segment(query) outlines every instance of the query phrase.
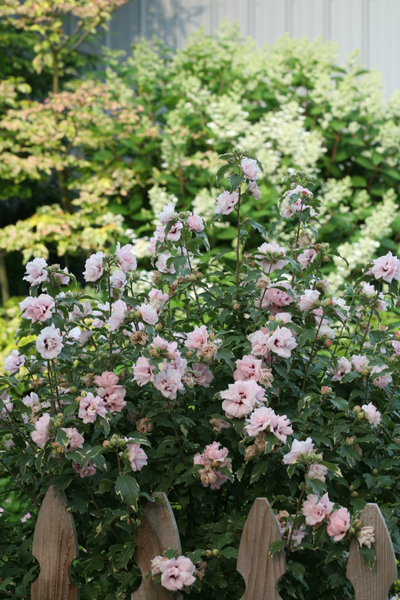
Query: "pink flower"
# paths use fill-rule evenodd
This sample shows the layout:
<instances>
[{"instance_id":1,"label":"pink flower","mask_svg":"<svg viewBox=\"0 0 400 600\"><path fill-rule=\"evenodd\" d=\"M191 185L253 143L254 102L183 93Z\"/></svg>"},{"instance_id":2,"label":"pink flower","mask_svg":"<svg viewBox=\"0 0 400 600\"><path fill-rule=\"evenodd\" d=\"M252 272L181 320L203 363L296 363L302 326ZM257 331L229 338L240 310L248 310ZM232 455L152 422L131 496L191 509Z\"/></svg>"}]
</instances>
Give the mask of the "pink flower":
<instances>
[{"instance_id":1,"label":"pink flower","mask_svg":"<svg viewBox=\"0 0 400 600\"><path fill-rule=\"evenodd\" d=\"M116 289L123 290L124 290L127 281L126 276L124 272L120 270L116 270L110 278L111 287Z\"/></svg>"},{"instance_id":2,"label":"pink flower","mask_svg":"<svg viewBox=\"0 0 400 600\"><path fill-rule=\"evenodd\" d=\"M367 405L367 404L362 405L362 409L365 413L365 416L368 422L375 427L376 427L380 424L381 420L381 414L371 402Z\"/></svg>"},{"instance_id":3,"label":"pink flower","mask_svg":"<svg viewBox=\"0 0 400 600\"><path fill-rule=\"evenodd\" d=\"M38 336L36 342L36 348L39 353L44 359L48 360L53 359L60 354L63 347L62 338L61 334L59 329L52 325L52 326L44 328Z\"/></svg>"},{"instance_id":4,"label":"pink flower","mask_svg":"<svg viewBox=\"0 0 400 600\"><path fill-rule=\"evenodd\" d=\"M60 285L68 285L70 280L70 278L68 275L69 272L67 267L66 267L62 270L60 270L64 273L63 275L60 271L59 273L54 273L54 278L56 282Z\"/></svg>"},{"instance_id":5,"label":"pink flower","mask_svg":"<svg viewBox=\"0 0 400 600\"><path fill-rule=\"evenodd\" d=\"M92 255L86 260L85 265L85 270L83 273L85 281L90 282L94 282L98 280L103 274L104 270L103 262L105 255L103 252L99 252Z\"/></svg>"},{"instance_id":6,"label":"pink flower","mask_svg":"<svg viewBox=\"0 0 400 600\"><path fill-rule=\"evenodd\" d=\"M119 380L118 376L114 373L109 371L104 371L101 376L98 376L98 375L94 377L94 382L99 386L104 388L117 385Z\"/></svg>"},{"instance_id":7,"label":"pink flower","mask_svg":"<svg viewBox=\"0 0 400 600\"><path fill-rule=\"evenodd\" d=\"M251 355L246 355L241 359L236 360L237 369L234 371L233 376L235 380L242 380L240 381L251 380L260 381L263 375L262 370L262 359L257 359Z\"/></svg>"},{"instance_id":8,"label":"pink flower","mask_svg":"<svg viewBox=\"0 0 400 600\"><path fill-rule=\"evenodd\" d=\"M69 313L69 317L68 319L69 321L73 321L77 319L83 319L90 315L92 312L92 308L90 302L86 301L84 301L78 305L74 304L73 310Z\"/></svg>"},{"instance_id":9,"label":"pink flower","mask_svg":"<svg viewBox=\"0 0 400 600\"><path fill-rule=\"evenodd\" d=\"M249 413L253 410L255 406L259 406L265 398L265 390L253 380L247 381L238 381L233 384L229 384L228 390L221 392L220 395L223 400L222 407L226 414L230 418L240 418Z\"/></svg>"},{"instance_id":10,"label":"pink flower","mask_svg":"<svg viewBox=\"0 0 400 600\"><path fill-rule=\"evenodd\" d=\"M184 388L181 380L182 376L179 370L173 368L173 366L169 366L168 363L164 363L163 368L159 374L154 377L154 385L157 390L159 390L164 397L172 399L176 399L177 394L178 390L183 390Z\"/></svg>"},{"instance_id":11,"label":"pink flower","mask_svg":"<svg viewBox=\"0 0 400 600\"><path fill-rule=\"evenodd\" d=\"M390 383L392 382L392 378L389 372L385 374L372 380L373 385L381 389L385 387ZM383 370L388 369L388 368L387 364L382 366L376 366L372 368L371 374L378 373L382 372Z\"/></svg>"},{"instance_id":12,"label":"pink flower","mask_svg":"<svg viewBox=\"0 0 400 600\"><path fill-rule=\"evenodd\" d=\"M94 476L93 475L97 472L95 466L91 463L90 459L86 466L82 467L79 465L74 461L72 461L72 468L73 468L75 472L79 474L81 478Z\"/></svg>"},{"instance_id":13,"label":"pink flower","mask_svg":"<svg viewBox=\"0 0 400 600\"><path fill-rule=\"evenodd\" d=\"M196 214L192 214L188 217L187 221L187 225L189 230L196 232L200 232L204 230L204 225L202 217Z\"/></svg>"},{"instance_id":14,"label":"pink flower","mask_svg":"<svg viewBox=\"0 0 400 600\"><path fill-rule=\"evenodd\" d=\"M274 286L279 286L284 288L288 290L292 289L288 282L275 282L274 284L270 284L265 292L264 297L262 301L261 308L266 309L274 309L289 305L294 301L292 297L286 292ZM280 312L277 309L276 312Z\"/></svg>"},{"instance_id":15,"label":"pink flower","mask_svg":"<svg viewBox=\"0 0 400 600\"><path fill-rule=\"evenodd\" d=\"M31 417L34 417L37 412L43 407L47 408L51 405L47 402L41 403L38 396L35 392L31 392L31 393L23 398L23 404L31 409ZM22 417L25 423L27 423L31 420L27 414L22 414Z\"/></svg>"},{"instance_id":16,"label":"pink flower","mask_svg":"<svg viewBox=\"0 0 400 600\"><path fill-rule=\"evenodd\" d=\"M161 224L165 226L174 218L175 214L175 204L172 202L170 202L166 205L165 205L159 215L159 219Z\"/></svg>"},{"instance_id":17,"label":"pink flower","mask_svg":"<svg viewBox=\"0 0 400 600\"><path fill-rule=\"evenodd\" d=\"M150 304L156 309L157 313L161 313L163 309L165 304L168 300L169 299L169 295L165 293L162 293L162 291L157 289L153 288L149 293Z\"/></svg>"},{"instance_id":18,"label":"pink flower","mask_svg":"<svg viewBox=\"0 0 400 600\"><path fill-rule=\"evenodd\" d=\"M328 472L328 468L323 465L318 463L312 463L309 468L308 477L311 479L318 479L323 482L325 482L325 479Z\"/></svg>"},{"instance_id":19,"label":"pink flower","mask_svg":"<svg viewBox=\"0 0 400 600\"><path fill-rule=\"evenodd\" d=\"M183 224L180 222L175 222L171 227L167 235L167 240L172 241L179 241L180 237L180 231L183 227Z\"/></svg>"},{"instance_id":20,"label":"pink flower","mask_svg":"<svg viewBox=\"0 0 400 600\"><path fill-rule=\"evenodd\" d=\"M239 197L237 192L230 193L224 190L217 198L217 204L216 208L214 212L217 214L228 215L234 210L234 208L238 201Z\"/></svg>"},{"instance_id":21,"label":"pink flower","mask_svg":"<svg viewBox=\"0 0 400 600\"><path fill-rule=\"evenodd\" d=\"M307 500L304 502L302 511L304 516L306 517L306 523L309 525L315 525L325 520L329 515L334 507L334 503L330 501L327 493L325 493L318 502L318 495L311 494L307 496Z\"/></svg>"},{"instance_id":22,"label":"pink flower","mask_svg":"<svg viewBox=\"0 0 400 600\"><path fill-rule=\"evenodd\" d=\"M20 520L22 524L23 523L24 523L32 517L30 516L32 516L30 512L27 512L26 514L22 516Z\"/></svg>"},{"instance_id":23,"label":"pink flower","mask_svg":"<svg viewBox=\"0 0 400 600\"><path fill-rule=\"evenodd\" d=\"M252 181L256 181L258 179L258 175L261 171L256 160L248 158L244 158L241 162L241 166L243 174L246 178Z\"/></svg>"},{"instance_id":24,"label":"pink flower","mask_svg":"<svg viewBox=\"0 0 400 600\"><path fill-rule=\"evenodd\" d=\"M394 340L392 342L392 346L396 355L400 355L400 341Z\"/></svg>"},{"instance_id":25,"label":"pink flower","mask_svg":"<svg viewBox=\"0 0 400 600\"><path fill-rule=\"evenodd\" d=\"M311 310L314 306L316 302L317 302L320 295L320 292L316 290L305 290L304 294L300 296L299 309L302 310Z\"/></svg>"},{"instance_id":26,"label":"pink flower","mask_svg":"<svg viewBox=\"0 0 400 600\"><path fill-rule=\"evenodd\" d=\"M362 286L362 289L360 291L361 294L371 295L375 295L376 293L375 287L371 284L364 281L362 281L360 285Z\"/></svg>"},{"instance_id":27,"label":"pink flower","mask_svg":"<svg viewBox=\"0 0 400 600\"><path fill-rule=\"evenodd\" d=\"M84 423L92 423L96 421L97 415L104 418L107 414L107 410L105 406L104 402L100 396L94 396L90 391L85 398L84 396L79 404L79 408L78 417L82 419Z\"/></svg>"},{"instance_id":28,"label":"pink flower","mask_svg":"<svg viewBox=\"0 0 400 600\"><path fill-rule=\"evenodd\" d=\"M35 431L32 432L31 436L33 441L41 448L43 447L50 437L49 433L50 427L50 416L48 413L44 413L35 423Z\"/></svg>"},{"instance_id":29,"label":"pink flower","mask_svg":"<svg viewBox=\"0 0 400 600\"><path fill-rule=\"evenodd\" d=\"M221 443L214 441L211 445L207 445L205 449L204 453L207 459L213 463L220 463L224 464L229 452L228 448L222 447L221 449Z\"/></svg>"},{"instance_id":30,"label":"pink flower","mask_svg":"<svg viewBox=\"0 0 400 600\"><path fill-rule=\"evenodd\" d=\"M108 320L108 323L110 331L114 331L120 327L124 321L126 315L128 310L128 308L125 302L119 299L112 306L112 313Z\"/></svg>"},{"instance_id":31,"label":"pink flower","mask_svg":"<svg viewBox=\"0 0 400 600\"><path fill-rule=\"evenodd\" d=\"M195 571L195 567L190 559L183 556L181 556L177 559L174 558L162 563L160 567L162 572L161 581L161 585L165 588L173 592L180 590L184 587L192 585L196 580L193 575Z\"/></svg>"},{"instance_id":32,"label":"pink flower","mask_svg":"<svg viewBox=\"0 0 400 600\"><path fill-rule=\"evenodd\" d=\"M36 298L31 297L27 297L24 301L20 303L20 308L23 312L22 317L27 319L31 319L32 323L39 321L43 322L52 316L51 310L55 305L54 301L48 294L42 294Z\"/></svg>"},{"instance_id":33,"label":"pink flower","mask_svg":"<svg viewBox=\"0 0 400 600\"><path fill-rule=\"evenodd\" d=\"M172 360L176 360L180 357L180 353L177 349L177 342L169 342L165 340L158 335L156 335L153 339L152 343L149 346L150 349L154 349L162 352L162 356L164 356Z\"/></svg>"},{"instance_id":34,"label":"pink flower","mask_svg":"<svg viewBox=\"0 0 400 600\"><path fill-rule=\"evenodd\" d=\"M48 275L46 269L48 265L44 258L36 258L26 264L26 276L22 278L29 282L33 286L38 285L43 282L48 281Z\"/></svg>"},{"instance_id":35,"label":"pink flower","mask_svg":"<svg viewBox=\"0 0 400 600\"><path fill-rule=\"evenodd\" d=\"M282 313L277 313L275 316L275 321L279 322L280 321L285 324L291 322L292 322L292 317L290 313L280 312Z\"/></svg>"},{"instance_id":36,"label":"pink flower","mask_svg":"<svg viewBox=\"0 0 400 600\"><path fill-rule=\"evenodd\" d=\"M102 398L106 407L109 412L121 412L126 405L127 404L124 398L126 394L126 391L124 387L120 385L113 385L115 386L104 387L99 387L96 394Z\"/></svg>"},{"instance_id":37,"label":"pink flower","mask_svg":"<svg viewBox=\"0 0 400 600\"><path fill-rule=\"evenodd\" d=\"M299 256L298 254L297 260L301 265L303 269L307 268L310 264L314 262L314 261L318 255L317 251L314 249L305 249Z\"/></svg>"},{"instance_id":38,"label":"pink flower","mask_svg":"<svg viewBox=\"0 0 400 600\"><path fill-rule=\"evenodd\" d=\"M207 365L203 363L193 363L191 368L193 372L192 377L196 380L198 384L206 388L210 388L210 383L213 381L214 377L211 371Z\"/></svg>"},{"instance_id":39,"label":"pink flower","mask_svg":"<svg viewBox=\"0 0 400 600\"><path fill-rule=\"evenodd\" d=\"M261 199L262 193L260 189L258 187L255 181L249 181L247 192L250 193L253 198L257 200Z\"/></svg>"},{"instance_id":40,"label":"pink flower","mask_svg":"<svg viewBox=\"0 0 400 600\"><path fill-rule=\"evenodd\" d=\"M132 248L133 248L132 244L127 244L121 247L118 241L116 248L115 254L118 264L119 268L125 273L131 271L135 271L137 267L137 262L132 252Z\"/></svg>"},{"instance_id":41,"label":"pink flower","mask_svg":"<svg viewBox=\"0 0 400 600\"><path fill-rule=\"evenodd\" d=\"M256 409L251 413L250 418L246 419L247 424L244 428L244 430L248 436L256 437L260 431L264 431L269 428L272 418L276 416L273 410L269 407L262 406Z\"/></svg>"},{"instance_id":42,"label":"pink flower","mask_svg":"<svg viewBox=\"0 0 400 600\"><path fill-rule=\"evenodd\" d=\"M84 438L78 431L75 427L68 428L61 428L66 434L69 440L67 444L66 451L67 452L72 449L83 448Z\"/></svg>"},{"instance_id":43,"label":"pink flower","mask_svg":"<svg viewBox=\"0 0 400 600\"><path fill-rule=\"evenodd\" d=\"M292 447L290 452L284 456L283 461L284 464L288 465L292 464L298 460L302 457L306 457L311 454L314 454L314 446L311 438L307 438L305 441L293 440Z\"/></svg>"},{"instance_id":44,"label":"pink flower","mask_svg":"<svg viewBox=\"0 0 400 600\"><path fill-rule=\"evenodd\" d=\"M268 343L269 338L271 334L268 329L262 327L261 329L256 331L248 336L248 338L252 345L252 354L256 356L261 356L267 359L270 355L270 349Z\"/></svg>"},{"instance_id":45,"label":"pink flower","mask_svg":"<svg viewBox=\"0 0 400 600\"><path fill-rule=\"evenodd\" d=\"M10 376L18 372L20 368L24 366L26 358L25 355L19 355L19 350L12 350L10 355L4 359L4 369L8 371Z\"/></svg>"},{"instance_id":46,"label":"pink flower","mask_svg":"<svg viewBox=\"0 0 400 600\"><path fill-rule=\"evenodd\" d=\"M303 524L297 529L293 530L292 539L293 543L293 547L298 547L301 542L307 535L307 531L304 529L306 528L305 524Z\"/></svg>"},{"instance_id":47,"label":"pink flower","mask_svg":"<svg viewBox=\"0 0 400 600\"><path fill-rule=\"evenodd\" d=\"M333 378L332 376L332 381L341 381L345 374L349 373L352 369L352 366L350 362L347 358L343 357L341 357L338 362L338 365L335 372Z\"/></svg>"},{"instance_id":48,"label":"pink flower","mask_svg":"<svg viewBox=\"0 0 400 600\"><path fill-rule=\"evenodd\" d=\"M355 371L362 373L365 369L367 369L369 364L369 360L366 356L360 355L354 355L351 357L351 361Z\"/></svg>"},{"instance_id":49,"label":"pink flower","mask_svg":"<svg viewBox=\"0 0 400 600\"><path fill-rule=\"evenodd\" d=\"M139 386L143 386L150 382L154 382L154 376L153 372L154 370L154 366L151 366L149 360L145 357L139 357L136 364L133 367L134 378L133 379Z\"/></svg>"},{"instance_id":50,"label":"pink flower","mask_svg":"<svg viewBox=\"0 0 400 600\"><path fill-rule=\"evenodd\" d=\"M282 357L287 358L291 357L291 352L297 345L297 344L291 330L285 327L279 327L279 325L269 338L267 344L271 351L277 354Z\"/></svg>"},{"instance_id":51,"label":"pink flower","mask_svg":"<svg viewBox=\"0 0 400 600\"><path fill-rule=\"evenodd\" d=\"M158 321L158 317L157 310L152 306L149 304L143 303L138 307L136 309L140 314L141 317L144 322L154 326Z\"/></svg>"},{"instance_id":52,"label":"pink flower","mask_svg":"<svg viewBox=\"0 0 400 600\"><path fill-rule=\"evenodd\" d=\"M376 279L382 278L386 283L391 283L393 279L400 280L400 260L396 257L391 254L393 253L389 251L388 254L372 261L373 265L369 271L374 275Z\"/></svg>"},{"instance_id":53,"label":"pink flower","mask_svg":"<svg viewBox=\"0 0 400 600\"><path fill-rule=\"evenodd\" d=\"M221 486L227 482L227 476L222 474L221 473L218 469L214 469L214 473L216 476L216 480L211 483L210 485L210 489L215 490L219 490Z\"/></svg>"},{"instance_id":54,"label":"pink flower","mask_svg":"<svg viewBox=\"0 0 400 600\"><path fill-rule=\"evenodd\" d=\"M276 269L281 269L288 264L288 260L279 259L275 259L275 262L271 262L266 258L262 256L258 255L257 257L260 262L261 267L269 274ZM264 242L258 249L262 254L266 255L274 253L279 253L283 257L287 256L286 255L285 249L277 244L276 242L269 242L271 243Z\"/></svg>"},{"instance_id":55,"label":"pink flower","mask_svg":"<svg viewBox=\"0 0 400 600\"><path fill-rule=\"evenodd\" d=\"M131 443L126 445L127 447L129 458L130 463L133 471L140 471L147 463L147 456L143 449L142 449L138 443Z\"/></svg>"},{"instance_id":56,"label":"pink flower","mask_svg":"<svg viewBox=\"0 0 400 600\"><path fill-rule=\"evenodd\" d=\"M350 515L347 509L343 507L335 511L330 515L329 520L327 527L327 531L328 535L332 536L334 541L339 541L343 538L350 527Z\"/></svg>"},{"instance_id":57,"label":"pink flower","mask_svg":"<svg viewBox=\"0 0 400 600\"><path fill-rule=\"evenodd\" d=\"M273 433L282 443L286 443L287 437L288 435L292 435L293 431L291 423L289 419L285 415L279 416L275 414L271 421L270 428L271 433Z\"/></svg>"},{"instance_id":58,"label":"pink flower","mask_svg":"<svg viewBox=\"0 0 400 600\"><path fill-rule=\"evenodd\" d=\"M175 274L175 269L173 263L168 267L167 264L168 259L172 256L170 252L166 252L166 253L161 254L158 259L155 263L156 268L162 273L171 274Z\"/></svg>"},{"instance_id":59,"label":"pink flower","mask_svg":"<svg viewBox=\"0 0 400 600\"><path fill-rule=\"evenodd\" d=\"M195 349L200 350L207 344L208 338L208 334L207 329L205 325L201 325L200 327L196 326L193 332L187 333L187 338L185 342L185 346L190 350Z\"/></svg>"}]
</instances>

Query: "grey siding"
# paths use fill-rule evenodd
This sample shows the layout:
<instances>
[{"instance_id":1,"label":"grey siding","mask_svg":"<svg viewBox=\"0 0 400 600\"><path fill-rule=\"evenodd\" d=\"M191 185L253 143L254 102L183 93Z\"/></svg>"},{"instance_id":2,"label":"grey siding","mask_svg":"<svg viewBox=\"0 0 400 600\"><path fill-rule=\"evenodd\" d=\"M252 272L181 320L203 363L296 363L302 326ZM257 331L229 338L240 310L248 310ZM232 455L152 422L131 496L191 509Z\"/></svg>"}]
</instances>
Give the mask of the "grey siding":
<instances>
[{"instance_id":1,"label":"grey siding","mask_svg":"<svg viewBox=\"0 0 400 600\"><path fill-rule=\"evenodd\" d=\"M168 45L175 49L184 46L188 36L202 24L209 34L216 29L223 18L238 21L242 35L253 37L259 45L273 42L286 32L295 37L307 36L310 40L320 35L326 40L338 42L341 62L355 48L360 48L365 66L369 68L377 67L382 73L388 95L400 87L400 0L132 0L114 15L109 31L102 41L111 48L128 50L130 45L142 36L150 39L155 34L165 40Z\"/></svg>"}]
</instances>

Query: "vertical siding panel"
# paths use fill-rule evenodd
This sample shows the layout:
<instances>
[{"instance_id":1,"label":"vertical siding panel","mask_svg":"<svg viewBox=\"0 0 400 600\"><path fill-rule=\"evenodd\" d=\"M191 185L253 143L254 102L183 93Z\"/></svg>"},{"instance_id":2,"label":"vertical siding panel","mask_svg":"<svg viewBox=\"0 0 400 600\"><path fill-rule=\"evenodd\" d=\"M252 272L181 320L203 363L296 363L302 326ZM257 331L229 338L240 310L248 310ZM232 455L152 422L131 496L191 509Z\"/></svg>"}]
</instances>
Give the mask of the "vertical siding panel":
<instances>
[{"instance_id":1,"label":"vertical siding panel","mask_svg":"<svg viewBox=\"0 0 400 600\"><path fill-rule=\"evenodd\" d=\"M139 0L131 0L131 2L118 9L109 24L109 30L106 34L106 45L111 48L120 50L121 49L128 51L132 43L136 42L140 36L140 4Z\"/></svg>"},{"instance_id":2,"label":"vertical siding panel","mask_svg":"<svg viewBox=\"0 0 400 600\"><path fill-rule=\"evenodd\" d=\"M324 2L321 0L292 0L293 13L292 22L292 36L299 38L306 36L310 39L315 39L318 35L322 36L324 31Z\"/></svg>"},{"instance_id":3,"label":"vertical siding panel","mask_svg":"<svg viewBox=\"0 0 400 600\"><path fill-rule=\"evenodd\" d=\"M287 7L285 2L276 2L276 0L256 0L255 5L255 12L254 36L258 45L264 45L268 43L272 44L287 31L286 25L287 19Z\"/></svg>"},{"instance_id":4,"label":"vertical siding panel","mask_svg":"<svg viewBox=\"0 0 400 600\"><path fill-rule=\"evenodd\" d=\"M400 46L399 28L400 22L400 2L397 0L370 0L369 11L369 29L368 33L369 43L369 68L378 68L382 74L385 84L387 95L389 95L395 90L400 88L400 77L399 68Z\"/></svg>"},{"instance_id":5,"label":"vertical siding panel","mask_svg":"<svg viewBox=\"0 0 400 600\"><path fill-rule=\"evenodd\" d=\"M362 18L363 6L363 0L331 0L330 5L330 25L331 23L330 39L334 41L338 44L339 56L340 63L344 63L348 55L358 47L361 51L363 36L363 22Z\"/></svg>"}]
</instances>

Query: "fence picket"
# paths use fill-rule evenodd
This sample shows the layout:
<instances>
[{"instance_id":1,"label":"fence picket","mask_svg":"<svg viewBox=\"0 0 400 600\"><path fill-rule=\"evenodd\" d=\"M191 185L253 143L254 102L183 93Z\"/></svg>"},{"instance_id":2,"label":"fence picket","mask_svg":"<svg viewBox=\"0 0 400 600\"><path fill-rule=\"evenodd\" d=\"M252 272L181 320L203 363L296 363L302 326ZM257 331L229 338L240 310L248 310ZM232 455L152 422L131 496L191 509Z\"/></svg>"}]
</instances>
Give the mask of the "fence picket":
<instances>
[{"instance_id":1,"label":"fence picket","mask_svg":"<svg viewBox=\"0 0 400 600\"><path fill-rule=\"evenodd\" d=\"M268 553L270 544L281 539L281 536L276 518L266 498L257 498L254 503L247 518L240 542L237 566L237 570L243 577L246 583L246 590L241 600L281 600L277 587L278 581L286 571L285 555L283 551L278 552L269 558Z\"/></svg>"},{"instance_id":2,"label":"fence picket","mask_svg":"<svg viewBox=\"0 0 400 600\"><path fill-rule=\"evenodd\" d=\"M174 516L169 502L165 493L155 492L152 497L161 499L164 504L153 503L149 502L144 512L136 540L137 549L135 553L135 561L141 570L143 579L140 587L131 596L131 600L179 600L183 597L179 594L171 594L168 590L158 585L154 585L151 578L145 579L151 568L150 562L155 556L160 555L169 548L177 549L181 554L181 546L179 534Z\"/></svg>"},{"instance_id":3,"label":"fence picket","mask_svg":"<svg viewBox=\"0 0 400 600\"><path fill-rule=\"evenodd\" d=\"M38 578L31 586L31 600L79 600L79 589L74 586L69 577L70 566L73 560L78 557L78 545L75 527L71 514L65 512L66 500L65 495L61 490L55 498L55 486L51 486L48 490L42 504L39 512L34 534L32 553L40 563L40 573Z\"/></svg>"},{"instance_id":4,"label":"fence picket","mask_svg":"<svg viewBox=\"0 0 400 600\"><path fill-rule=\"evenodd\" d=\"M391 585L398 578L395 556L390 536L381 512L377 504L368 503L361 514L361 520L362 526L372 525L375 531L376 563L372 572L364 565L363 558L359 556L356 539L352 541L347 566L347 571L346 575L354 587L355 593L355 600L388 600L388 592Z\"/></svg>"}]
</instances>

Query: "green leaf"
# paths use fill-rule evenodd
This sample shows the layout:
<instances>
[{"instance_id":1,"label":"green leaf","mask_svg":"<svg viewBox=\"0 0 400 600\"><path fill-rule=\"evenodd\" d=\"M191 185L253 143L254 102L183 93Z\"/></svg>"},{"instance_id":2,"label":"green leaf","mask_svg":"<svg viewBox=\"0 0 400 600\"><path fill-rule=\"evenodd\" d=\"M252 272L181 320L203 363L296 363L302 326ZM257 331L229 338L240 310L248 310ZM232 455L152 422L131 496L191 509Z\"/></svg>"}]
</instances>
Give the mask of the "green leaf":
<instances>
[{"instance_id":1,"label":"green leaf","mask_svg":"<svg viewBox=\"0 0 400 600\"><path fill-rule=\"evenodd\" d=\"M306 341L314 341L316 336L316 330L314 329L307 329L301 334L299 338L298 345L300 347L302 347Z\"/></svg>"},{"instance_id":2,"label":"green leaf","mask_svg":"<svg viewBox=\"0 0 400 600\"><path fill-rule=\"evenodd\" d=\"M313 536L314 540L314 548L318 548L322 546L328 537L328 536L326 528L326 523L321 524L318 528L314 530Z\"/></svg>"},{"instance_id":3,"label":"green leaf","mask_svg":"<svg viewBox=\"0 0 400 600\"><path fill-rule=\"evenodd\" d=\"M229 179L231 186L231 192L232 192L238 189L241 183L245 182L245 177L242 175L231 174L228 179Z\"/></svg>"},{"instance_id":4,"label":"green leaf","mask_svg":"<svg viewBox=\"0 0 400 600\"><path fill-rule=\"evenodd\" d=\"M224 164L226 165L221 166L217 172L216 177L216 182L218 186L219 186L222 179L227 172L228 171L232 168L232 165L228 164Z\"/></svg>"},{"instance_id":5,"label":"green leaf","mask_svg":"<svg viewBox=\"0 0 400 600\"><path fill-rule=\"evenodd\" d=\"M330 462L324 461L321 463L331 472L336 476L339 477L343 477L343 476L339 467L335 464Z\"/></svg>"},{"instance_id":6,"label":"green leaf","mask_svg":"<svg viewBox=\"0 0 400 600\"><path fill-rule=\"evenodd\" d=\"M117 476L116 487L116 493L121 496L121 499L127 504L137 510L137 503L140 489L137 482L135 478L129 475L124 474Z\"/></svg>"},{"instance_id":7,"label":"green leaf","mask_svg":"<svg viewBox=\"0 0 400 600\"><path fill-rule=\"evenodd\" d=\"M245 223L249 223L254 229L258 230L261 234L266 236L267 235L267 231L265 227L255 221L251 219L247 218L245 221Z\"/></svg>"},{"instance_id":8,"label":"green leaf","mask_svg":"<svg viewBox=\"0 0 400 600\"><path fill-rule=\"evenodd\" d=\"M270 544L268 553L271 558L275 553L280 551L283 550L284 546L285 546L286 540L278 540Z\"/></svg>"},{"instance_id":9,"label":"green leaf","mask_svg":"<svg viewBox=\"0 0 400 600\"><path fill-rule=\"evenodd\" d=\"M350 372L345 374L342 379L341 381L342 383L346 383L354 381L356 379L361 376L361 373L354 371L355 372Z\"/></svg>"},{"instance_id":10,"label":"green leaf","mask_svg":"<svg viewBox=\"0 0 400 600\"><path fill-rule=\"evenodd\" d=\"M358 547L359 555L363 557L364 561L364 563L370 571L373 571L376 559L376 554L375 545L371 545L371 549L366 546L364 546L360 547L357 543Z\"/></svg>"},{"instance_id":11,"label":"green leaf","mask_svg":"<svg viewBox=\"0 0 400 600\"><path fill-rule=\"evenodd\" d=\"M348 406L348 401L340 397L336 397L332 399L331 398L331 403L335 406L340 410L344 412L347 412L349 407Z\"/></svg>"}]
</instances>

